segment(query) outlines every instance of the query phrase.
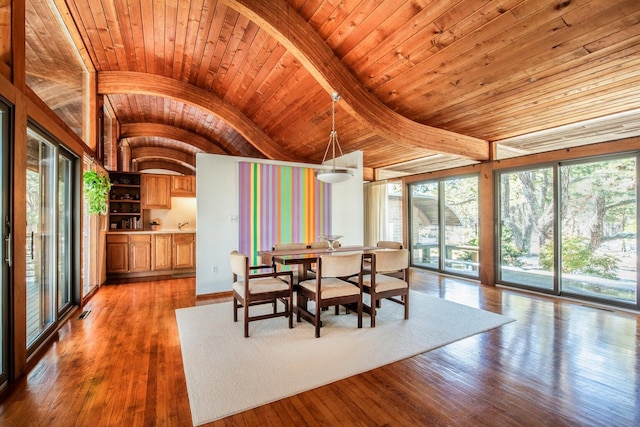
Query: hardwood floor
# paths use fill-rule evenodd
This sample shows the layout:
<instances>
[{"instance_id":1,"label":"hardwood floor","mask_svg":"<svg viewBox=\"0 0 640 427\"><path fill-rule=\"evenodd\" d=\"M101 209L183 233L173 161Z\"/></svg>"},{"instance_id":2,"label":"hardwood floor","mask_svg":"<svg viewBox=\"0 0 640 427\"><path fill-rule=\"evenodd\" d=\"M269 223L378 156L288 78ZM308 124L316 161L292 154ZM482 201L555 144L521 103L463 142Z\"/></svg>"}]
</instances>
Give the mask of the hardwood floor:
<instances>
[{"instance_id":1,"label":"hardwood floor","mask_svg":"<svg viewBox=\"0 0 640 427\"><path fill-rule=\"evenodd\" d=\"M560 301L419 271L412 271L412 288L434 296L513 317L517 321L415 357L386 366L212 423L211 426L317 425L394 426L417 425L508 426L640 426L640 315L610 311L565 301ZM73 318L63 326L54 345L0 405L0 426L190 426L191 418L174 312L176 308L196 305L194 278L103 286L84 309L92 311L85 319Z\"/></svg>"}]
</instances>

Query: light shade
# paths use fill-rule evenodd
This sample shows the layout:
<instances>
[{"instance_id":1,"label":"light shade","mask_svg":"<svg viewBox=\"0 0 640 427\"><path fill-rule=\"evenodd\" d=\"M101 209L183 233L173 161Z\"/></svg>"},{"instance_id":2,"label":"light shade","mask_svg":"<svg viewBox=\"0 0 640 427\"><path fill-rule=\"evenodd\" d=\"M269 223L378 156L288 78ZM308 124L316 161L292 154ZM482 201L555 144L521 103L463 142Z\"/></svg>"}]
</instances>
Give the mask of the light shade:
<instances>
[{"instance_id":1,"label":"light shade","mask_svg":"<svg viewBox=\"0 0 640 427\"><path fill-rule=\"evenodd\" d=\"M347 181L353 175L352 171L345 169L335 169L324 169L316 170L315 175L318 180L328 183L339 183Z\"/></svg>"},{"instance_id":2,"label":"light shade","mask_svg":"<svg viewBox=\"0 0 640 427\"><path fill-rule=\"evenodd\" d=\"M315 171L315 175L318 180L331 184L344 182L354 175L352 171L345 168L336 168L336 145L340 155L343 156L343 154L338 140L338 136L335 127L335 104L340 98L336 92L332 92L332 129L330 133L329 142L326 149L322 162L324 164L328 154L331 150L331 168L323 168Z\"/></svg>"}]
</instances>

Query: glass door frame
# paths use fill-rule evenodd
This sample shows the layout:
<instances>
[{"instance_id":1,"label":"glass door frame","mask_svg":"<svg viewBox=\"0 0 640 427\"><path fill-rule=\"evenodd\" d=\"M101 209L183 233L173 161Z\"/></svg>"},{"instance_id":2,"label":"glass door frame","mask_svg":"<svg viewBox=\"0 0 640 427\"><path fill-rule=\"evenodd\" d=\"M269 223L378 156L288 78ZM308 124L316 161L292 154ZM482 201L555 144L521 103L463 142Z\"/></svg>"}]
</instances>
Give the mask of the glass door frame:
<instances>
[{"instance_id":1,"label":"glass door frame","mask_svg":"<svg viewBox=\"0 0 640 427\"><path fill-rule=\"evenodd\" d=\"M0 274L0 391L8 384L11 364L10 339L11 286L12 274L11 276L13 242L12 237L12 211L11 206L12 190L10 170L12 149L12 126L14 114L13 107L4 98L0 97L0 143L0 183L2 194L0 204L0 219L2 223L0 238L2 245L0 251L2 267Z\"/></svg>"},{"instance_id":2,"label":"glass door frame","mask_svg":"<svg viewBox=\"0 0 640 427\"><path fill-rule=\"evenodd\" d=\"M52 165L55 170L53 174L53 189L55 193L51 201L53 205L54 216L52 220L53 228L50 232L55 240L53 247L54 252L51 256L51 261L54 265L53 276L54 286L50 290L53 300L52 312L53 318L33 340L29 341L28 336L26 343L27 357L31 356L59 325L72 311L75 305L79 305L81 265L80 258L81 237L79 233L81 220L78 220L81 211L79 207L81 174L81 167L79 158L71 151L67 149L54 137L35 121L28 119L28 132L36 133L40 139L53 148ZM59 175L58 164L61 157L71 161L69 177L70 193L68 197L68 207L69 217L67 242L68 256L67 269L68 289L70 293L67 304L59 305L59 234Z\"/></svg>"},{"instance_id":3,"label":"glass door frame","mask_svg":"<svg viewBox=\"0 0 640 427\"><path fill-rule=\"evenodd\" d=\"M480 173L473 172L457 175L448 176L411 182L406 185L405 192L407 199L406 216L408 220L407 233L407 237L408 247L411 253L410 260L411 267L435 271L445 274L463 277L475 280L479 279L478 275L472 275L449 269L445 269L446 245L445 239L446 213L447 209L445 197L445 186L447 181L471 178L476 178L479 187ZM438 197L438 267L414 263L414 247L417 242L414 241L414 232L413 227L414 221L413 214L413 187L417 185L425 184L432 183L437 185ZM478 224L479 222L479 211L478 213Z\"/></svg>"}]
</instances>

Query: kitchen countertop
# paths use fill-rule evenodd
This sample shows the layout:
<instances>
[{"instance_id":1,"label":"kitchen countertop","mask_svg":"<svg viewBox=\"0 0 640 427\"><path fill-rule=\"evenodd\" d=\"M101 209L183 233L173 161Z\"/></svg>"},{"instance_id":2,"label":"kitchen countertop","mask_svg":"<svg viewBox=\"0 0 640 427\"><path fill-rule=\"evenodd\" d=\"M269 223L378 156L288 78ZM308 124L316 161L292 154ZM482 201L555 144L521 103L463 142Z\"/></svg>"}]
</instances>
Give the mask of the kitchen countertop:
<instances>
[{"instance_id":1,"label":"kitchen countertop","mask_svg":"<svg viewBox=\"0 0 640 427\"><path fill-rule=\"evenodd\" d=\"M180 230L176 229L162 229L154 231L150 230L119 229L115 230L109 230L108 233L113 234L135 233L136 234L140 233L143 234L183 234L194 233L197 231L194 229L184 229Z\"/></svg>"}]
</instances>

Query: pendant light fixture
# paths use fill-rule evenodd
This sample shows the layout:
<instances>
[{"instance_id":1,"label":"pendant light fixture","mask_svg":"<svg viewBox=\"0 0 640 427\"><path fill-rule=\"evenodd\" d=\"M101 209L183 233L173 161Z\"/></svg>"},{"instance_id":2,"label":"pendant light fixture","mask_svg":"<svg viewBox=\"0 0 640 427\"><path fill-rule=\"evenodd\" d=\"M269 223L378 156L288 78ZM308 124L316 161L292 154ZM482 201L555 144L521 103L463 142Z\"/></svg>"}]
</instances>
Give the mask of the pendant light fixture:
<instances>
[{"instance_id":1,"label":"pendant light fixture","mask_svg":"<svg viewBox=\"0 0 640 427\"><path fill-rule=\"evenodd\" d=\"M335 103L341 99L337 92L333 92L331 96L332 98L332 129L329 138L329 142L326 149L322 162L324 164L330 149L332 154L331 168L324 168L316 170L315 174L317 179L330 184L343 182L348 180L353 175L352 171L345 168L336 168L336 145L341 157L343 154L338 139L337 133L335 129Z\"/></svg>"}]
</instances>

